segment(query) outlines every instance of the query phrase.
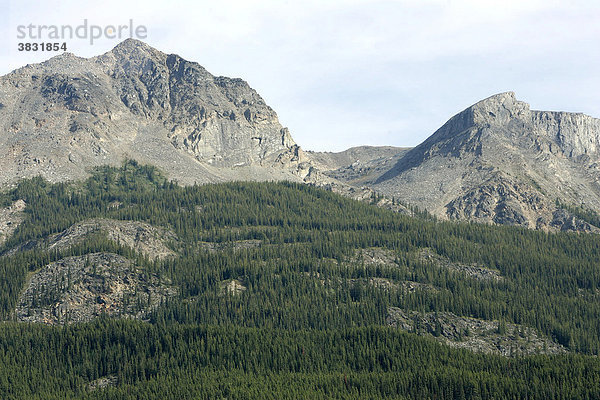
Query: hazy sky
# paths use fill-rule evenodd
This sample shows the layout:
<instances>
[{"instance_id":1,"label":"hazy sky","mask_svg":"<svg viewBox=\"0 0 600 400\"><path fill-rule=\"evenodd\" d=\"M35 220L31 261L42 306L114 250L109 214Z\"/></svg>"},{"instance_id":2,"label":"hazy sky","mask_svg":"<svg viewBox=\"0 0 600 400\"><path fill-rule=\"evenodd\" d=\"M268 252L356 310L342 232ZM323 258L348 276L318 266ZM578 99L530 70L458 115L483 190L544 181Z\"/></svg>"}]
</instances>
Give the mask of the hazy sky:
<instances>
[{"instance_id":1,"label":"hazy sky","mask_svg":"<svg viewBox=\"0 0 600 400\"><path fill-rule=\"evenodd\" d=\"M496 93L511 90L535 109L577 111L600 117L600 1L506 0L407 0L387 1L365 0L276 1L228 0L213 1L154 0L60 1L0 0L0 32L5 42L0 51L0 73L4 74L24 64L42 61L53 53L24 53L17 51L17 25L81 25L86 18L88 23L102 26L127 24L131 20L148 28L147 43L167 53L176 53L189 60L197 61L213 74L244 78L277 112L282 124L289 127L295 140L306 149L336 151L361 144L412 146L422 141L454 114L481 99ZM104 39L90 45L88 40L67 40L70 52L87 57L106 52L120 41Z\"/></svg>"}]
</instances>

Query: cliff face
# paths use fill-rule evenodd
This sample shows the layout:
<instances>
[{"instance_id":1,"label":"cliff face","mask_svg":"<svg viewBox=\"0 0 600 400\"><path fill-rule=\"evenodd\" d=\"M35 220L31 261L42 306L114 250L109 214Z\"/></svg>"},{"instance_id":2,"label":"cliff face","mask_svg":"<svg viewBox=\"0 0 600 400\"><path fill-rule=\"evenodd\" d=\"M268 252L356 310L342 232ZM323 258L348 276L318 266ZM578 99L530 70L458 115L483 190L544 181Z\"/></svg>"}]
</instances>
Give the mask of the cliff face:
<instances>
[{"instance_id":1,"label":"cliff face","mask_svg":"<svg viewBox=\"0 0 600 400\"><path fill-rule=\"evenodd\" d=\"M518 225L539 229L595 230L595 228L556 206L556 201L600 212L600 196L598 158L600 134L600 120L581 114L558 112L532 111L526 103L517 100L511 91L485 99L456 115L424 142L407 153L391 168L371 183L377 190L425 208L443 218L472 220L483 222Z\"/></svg>"},{"instance_id":2,"label":"cliff face","mask_svg":"<svg viewBox=\"0 0 600 400\"><path fill-rule=\"evenodd\" d=\"M199 160L220 167L229 167L261 163L271 155L287 150L295 144L287 130L280 125L276 114L244 80L221 77L214 77L198 64L187 61L176 55L166 55L138 42L126 41L109 53L93 60L113 79L113 87L123 103L134 114L149 120L161 121L169 133L169 137L176 148L184 150Z\"/></svg>"},{"instance_id":3,"label":"cliff face","mask_svg":"<svg viewBox=\"0 0 600 400\"><path fill-rule=\"evenodd\" d=\"M0 184L6 184L21 178L40 174L52 181L82 178L91 166L120 163L127 157L159 166L173 178L185 183L218 181L232 179L299 179L297 169L302 155L287 130L280 125L276 114L244 80L213 76L199 65L175 55L167 55L131 38L104 55L89 59L63 54L41 64L26 66L0 79Z\"/></svg>"}]
</instances>

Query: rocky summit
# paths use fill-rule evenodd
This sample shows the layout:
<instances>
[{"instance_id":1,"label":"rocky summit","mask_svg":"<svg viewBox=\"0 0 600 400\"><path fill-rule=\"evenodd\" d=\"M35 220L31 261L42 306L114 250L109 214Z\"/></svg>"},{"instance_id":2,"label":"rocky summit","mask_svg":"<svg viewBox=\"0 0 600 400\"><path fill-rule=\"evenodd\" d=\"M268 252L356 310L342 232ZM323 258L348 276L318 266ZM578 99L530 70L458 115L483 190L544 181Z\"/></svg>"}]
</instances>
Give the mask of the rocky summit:
<instances>
[{"instance_id":1,"label":"rocky summit","mask_svg":"<svg viewBox=\"0 0 600 400\"><path fill-rule=\"evenodd\" d=\"M53 183L87 177L94 166L121 165L127 158L159 167L169 178L185 184L218 182L236 180L292 180L324 187L357 199L376 199L376 204L402 211L407 209L399 204L417 206L441 218L513 225L546 230L597 231L600 219L594 216L600 211L600 170L598 164L600 148L600 119L577 113L534 111L511 92L502 93L481 101L456 115L416 148L376 147L357 147L338 153L304 152L280 123L274 110L244 80L214 76L200 65L172 54L165 54L137 40L128 39L105 54L87 59L65 53L40 64L28 65L0 78L0 187L10 185L20 179L40 175Z\"/></svg>"},{"instance_id":2,"label":"rocky summit","mask_svg":"<svg viewBox=\"0 0 600 400\"><path fill-rule=\"evenodd\" d=\"M308 173L308 167L302 175L302 154L287 130L279 122L276 114L244 80L214 76L196 63L187 61L178 56L165 54L137 40L128 39L104 55L88 59L65 53L40 64L26 66L0 78L0 121L2 132L0 136L0 184L5 185L18 179L39 175L53 182L81 178L89 172L90 167L108 164L119 165L127 158L159 166L171 178L187 184L237 179L303 179Z\"/></svg>"},{"instance_id":3,"label":"rocky summit","mask_svg":"<svg viewBox=\"0 0 600 400\"><path fill-rule=\"evenodd\" d=\"M437 216L446 219L470 220L488 223L516 225L545 230L597 231L597 218L582 218L600 212L600 171L598 162L600 153L600 119L577 113L537 111L531 110L528 104L517 100L514 93L508 92L496 95L481 101L456 115L420 145L410 150L398 149L395 164L382 173L372 175L370 169L361 182L384 194L425 209ZM343 180L339 167L330 173Z\"/></svg>"}]
</instances>

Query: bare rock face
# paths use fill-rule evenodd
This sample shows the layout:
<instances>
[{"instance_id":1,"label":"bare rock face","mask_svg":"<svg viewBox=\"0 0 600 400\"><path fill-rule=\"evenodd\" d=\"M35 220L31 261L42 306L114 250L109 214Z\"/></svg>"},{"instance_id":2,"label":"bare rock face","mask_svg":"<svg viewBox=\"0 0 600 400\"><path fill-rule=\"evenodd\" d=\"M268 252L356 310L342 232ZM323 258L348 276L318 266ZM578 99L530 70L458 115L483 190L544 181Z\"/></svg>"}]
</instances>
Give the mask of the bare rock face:
<instances>
[{"instance_id":1,"label":"bare rock face","mask_svg":"<svg viewBox=\"0 0 600 400\"><path fill-rule=\"evenodd\" d=\"M92 219L75 224L66 230L49 238L46 250L56 250L65 249L74 245L85 241L88 236L94 233L99 232L106 235L108 239L131 248L137 251L151 259L163 259L168 257L175 256L175 253L167 247L167 242L172 241L177 241L177 236L172 232L168 230L137 221L125 221L109 219Z\"/></svg>"},{"instance_id":2,"label":"bare rock face","mask_svg":"<svg viewBox=\"0 0 600 400\"><path fill-rule=\"evenodd\" d=\"M431 248L424 248L419 250L417 256L420 261L428 263L440 268L442 268L462 274L470 278L482 281L500 281L504 279L498 270L479 265L469 265L452 262L447 258L435 253Z\"/></svg>"},{"instance_id":3,"label":"bare rock face","mask_svg":"<svg viewBox=\"0 0 600 400\"><path fill-rule=\"evenodd\" d=\"M160 121L168 131L171 142L176 148L187 152L198 160L220 167L229 167L260 163L270 156L275 156L288 149L295 144L287 131L279 123L276 114L244 80L224 77L215 77L198 64L184 60L176 55L167 55L137 41L127 40L110 52L93 60L112 78L113 87L123 104L134 114L149 120Z\"/></svg>"},{"instance_id":4,"label":"bare rock face","mask_svg":"<svg viewBox=\"0 0 600 400\"><path fill-rule=\"evenodd\" d=\"M349 183L355 186L360 186L369 181L376 178L394 166L394 164L410 149L387 146L374 147L372 146L361 146L359 147L354 147L338 153L324 152L307 152L307 156L312 160L316 167L327 175L340 181Z\"/></svg>"},{"instance_id":5,"label":"bare rock face","mask_svg":"<svg viewBox=\"0 0 600 400\"><path fill-rule=\"evenodd\" d=\"M231 280L226 280L221 282L220 287L221 293L232 296L236 296L241 295L248 288L242 284L239 280L233 279Z\"/></svg>"},{"instance_id":6,"label":"bare rock face","mask_svg":"<svg viewBox=\"0 0 600 400\"><path fill-rule=\"evenodd\" d=\"M22 222L24 218L24 211L26 207L26 203L22 200L18 200L8 207L4 208L0 208L0 246L7 240L18 227Z\"/></svg>"},{"instance_id":7,"label":"bare rock face","mask_svg":"<svg viewBox=\"0 0 600 400\"><path fill-rule=\"evenodd\" d=\"M119 382L118 376L114 375L109 375L97 379L93 381L89 382L87 386L88 390L93 391L98 390L102 390L107 388L116 386Z\"/></svg>"},{"instance_id":8,"label":"bare rock face","mask_svg":"<svg viewBox=\"0 0 600 400\"><path fill-rule=\"evenodd\" d=\"M49 264L33 275L19 299L15 314L18 321L43 323L52 325L85 322L101 316L133 318L143 319L167 298L175 295L176 291L165 279L146 272L124 257L110 253L95 253L82 256L71 257Z\"/></svg>"},{"instance_id":9,"label":"bare rock face","mask_svg":"<svg viewBox=\"0 0 600 400\"><path fill-rule=\"evenodd\" d=\"M381 192L426 209L441 218L474 220L480 222L515 225L552 231L559 230L596 231L595 227L556 206L556 199L562 203L600 212L600 173L599 162L600 120L582 114L536 111L530 110L529 105L516 99L513 92L493 96L470 107L453 117L422 144L405 153L393 167L367 184Z\"/></svg>"},{"instance_id":10,"label":"bare rock face","mask_svg":"<svg viewBox=\"0 0 600 400\"><path fill-rule=\"evenodd\" d=\"M27 250L35 248L46 251L65 250L73 246L83 243L96 233L102 235L114 242L129 247L150 259L162 259L175 256L175 252L168 247L169 243L177 243L179 238L171 231L160 227L156 227L143 222L135 221L127 221L97 218L83 221L75 224L61 232L40 240L27 242L16 248L7 251L5 255L10 255L21 250Z\"/></svg>"},{"instance_id":11,"label":"bare rock face","mask_svg":"<svg viewBox=\"0 0 600 400\"><path fill-rule=\"evenodd\" d=\"M449 312L439 312L421 313L414 311L407 311L394 307L389 307L386 320L388 325L424 336L433 336L439 341L453 347L466 349L477 352L507 356L519 356L535 354L560 354L568 352L565 347L541 335L533 329L525 326L458 316Z\"/></svg>"}]
</instances>

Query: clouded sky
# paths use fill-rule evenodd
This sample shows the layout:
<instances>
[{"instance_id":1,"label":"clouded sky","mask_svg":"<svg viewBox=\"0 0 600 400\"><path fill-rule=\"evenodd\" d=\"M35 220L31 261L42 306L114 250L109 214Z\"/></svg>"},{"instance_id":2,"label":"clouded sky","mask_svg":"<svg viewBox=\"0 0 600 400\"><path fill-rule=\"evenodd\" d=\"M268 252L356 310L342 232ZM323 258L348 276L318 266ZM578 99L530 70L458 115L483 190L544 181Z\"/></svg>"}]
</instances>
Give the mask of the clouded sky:
<instances>
[{"instance_id":1,"label":"clouded sky","mask_svg":"<svg viewBox=\"0 0 600 400\"><path fill-rule=\"evenodd\" d=\"M128 24L130 19L148 29L147 43L166 53L174 53L201 64L213 74L244 78L276 110L283 125L289 127L295 140L306 149L337 151L357 144L414 146L426 138L454 114L475 102L498 92L515 91L518 98L531 104L533 109L576 111L600 117L600 5L599 1L513 0L326 0L284 1L222 0L218 1L150 0L139 1L111 0L91 2L64 0L60 1L0 0L0 32L5 44L0 51L0 73L4 74L24 64L43 61L50 53L17 51L17 25L81 25L84 20L99 26ZM120 40L100 39L91 46L88 39L67 40L70 52L87 57L111 50Z\"/></svg>"}]
</instances>

